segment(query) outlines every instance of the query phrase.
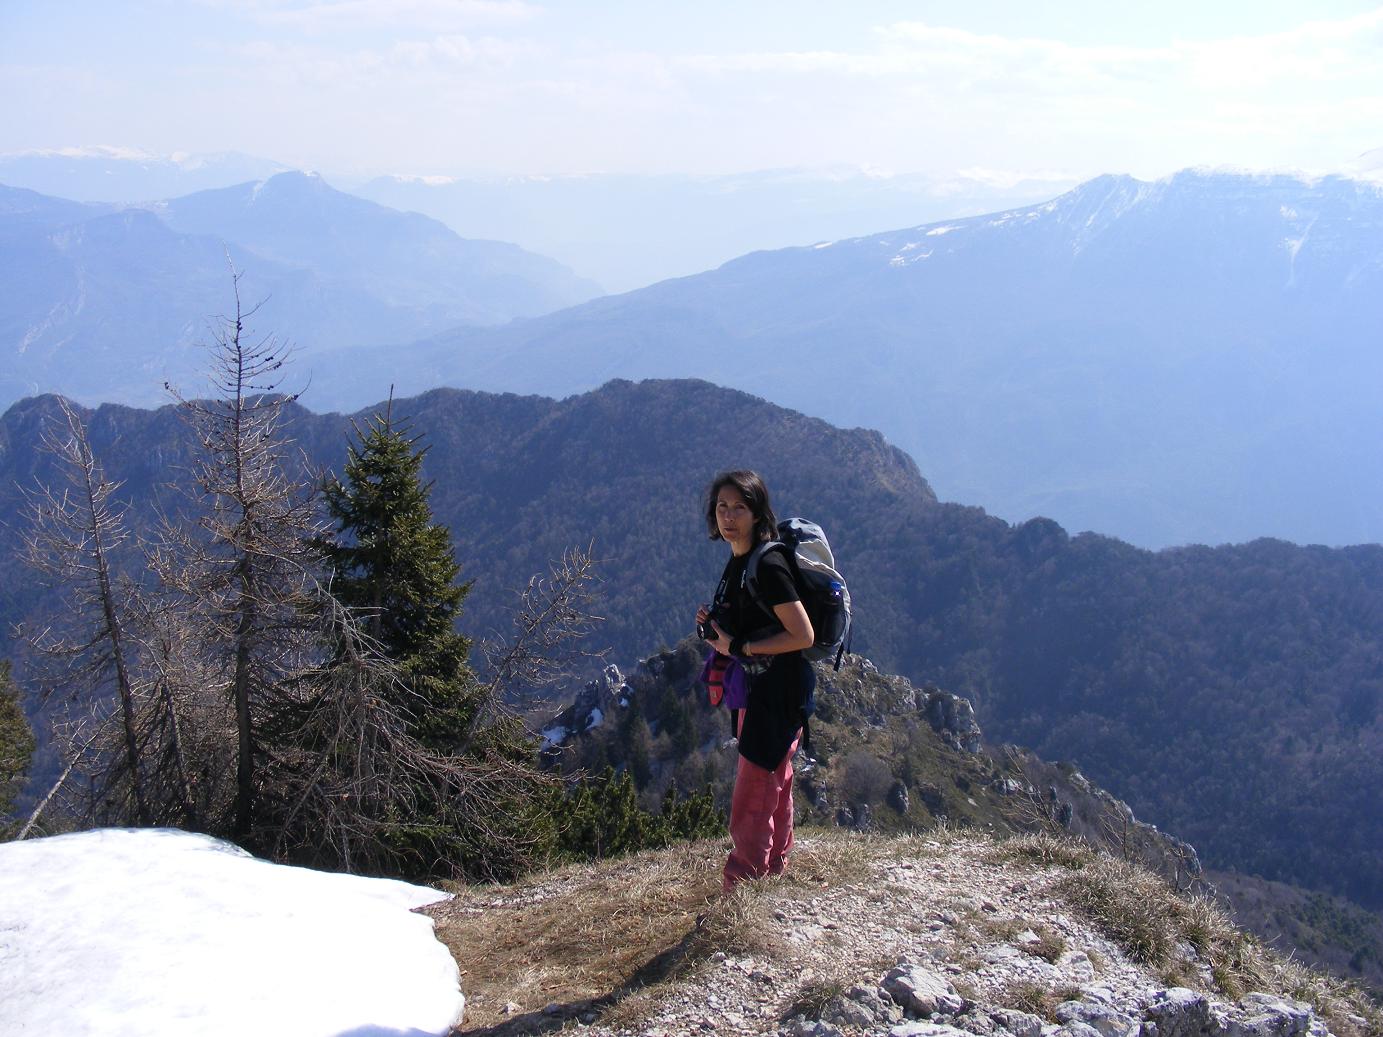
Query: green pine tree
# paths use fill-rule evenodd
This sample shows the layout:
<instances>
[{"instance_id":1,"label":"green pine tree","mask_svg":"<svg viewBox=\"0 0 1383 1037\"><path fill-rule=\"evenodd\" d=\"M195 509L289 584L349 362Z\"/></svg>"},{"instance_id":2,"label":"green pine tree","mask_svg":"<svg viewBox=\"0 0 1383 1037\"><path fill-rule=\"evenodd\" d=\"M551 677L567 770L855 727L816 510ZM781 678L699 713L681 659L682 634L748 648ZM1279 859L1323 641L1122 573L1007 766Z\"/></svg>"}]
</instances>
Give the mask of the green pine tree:
<instances>
[{"instance_id":1,"label":"green pine tree","mask_svg":"<svg viewBox=\"0 0 1383 1037\"><path fill-rule=\"evenodd\" d=\"M328 481L324 491L329 512L337 527L337 539L322 546L333 572L332 591L342 603L363 613L365 629L399 666L409 694L399 705L412 720L412 734L430 748L450 753L467 743L475 717L478 688L467 663L469 640L454 629L469 585L457 582L460 568L454 557L449 530L434 522L429 502L431 485L422 481L421 466L426 451L385 416L375 416L364 429L357 427L358 442L351 443L343 479Z\"/></svg>"},{"instance_id":2,"label":"green pine tree","mask_svg":"<svg viewBox=\"0 0 1383 1037\"><path fill-rule=\"evenodd\" d=\"M320 545L332 573L331 589L338 601L362 615L364 628L398 669L401 680L395 705L419 744L437 754L456 758L471 773L469 803L430 787L416 789L414 810L390 823L385 834L401 875L426 877L451 871L485 879L509 878L551 849L556 825L545 790L552 782L536 769L533 744L522 724L494 701L495 689L477 679L468 664L469 641L454 628L469 586L461 582L448 529L433 521L429 500L431 485L421 478L425 450L404 430L393 425L387 412L356 431L342 479L328 481L323 492L337 535Z\"/></svg>"},{"instance_id":3,"label":"green pine tree","mask_svg":"<svg viewBox=\"0 0 1383 1037\"><path fill-rule=\"evenodd\" d=\"M28 772L35 746L34 735L19 704L18 691L10 675L9 661L0 661L0 831L3 831L3 819L10 809L15 796L21 789Z\"/></svg>"},{"instance_id":4,"label":"green pine tree","mask_svg":"<svg viewBox=\"0 0 1383 1037\"><path fill-rule=\"evenodd\" d=\"M667 844L660 818L642 809L638 801L638 793L628 770L617 774L610 768L598 776L587 776L574 784L567 794L566 821L562 833L560 846L565 855L575 859L603 859Z\"/></svg>"},{"instance_id":5,"label":"green pine tree","mask_svg":"<svg viewBox=\"0 0 1383 1037\"><path fill-rule=\"evenodd\" d=\"M681 797L674 781L665 793L661 807L661 819L666 830L666 839L694 839L719 837L725 833L726 819L716 808L714 793L710 785L706 786L701 793Z\"/></svg>"},{"instance_id":6,"label":"green pine tree","mask_svg":"<svg viewBox=\"0 0 1383 1037\"><path fill-rule=\"evenodd\" d=\"M626 772L631 775L638 790L642 790L648 783L652 775L651 748L651 735L648 723L636 705L631 703L620 716L616 730L616 740L623 759Z\"/></svg>"}]
</instances>

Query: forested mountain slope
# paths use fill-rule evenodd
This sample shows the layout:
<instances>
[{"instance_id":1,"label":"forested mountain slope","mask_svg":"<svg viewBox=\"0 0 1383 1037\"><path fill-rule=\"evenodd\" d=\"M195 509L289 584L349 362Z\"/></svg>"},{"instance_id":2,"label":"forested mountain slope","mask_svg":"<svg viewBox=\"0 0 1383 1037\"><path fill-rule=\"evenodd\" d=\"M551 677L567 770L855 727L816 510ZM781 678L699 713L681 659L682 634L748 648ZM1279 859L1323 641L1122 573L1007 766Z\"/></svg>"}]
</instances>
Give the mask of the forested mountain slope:
<instances>
[{"instance_id":1,"label":"forested mountain slope","mask_svg":"<svg viewBox=\"0 0 1383 1037\"><path fill-rule=\"evenodd\" d=\"M1030 746L1046 759L1067 759L1150 820L1193 842L1207 861L1383 904L1383 717L1383 547L1304 548L1278 541L1150 553L1095 534L1071 537L1050 520L1012 526L975 508L938 503L912 461L874 432L841 430L735 391L690 382L617 382L565 401L442 390L394 403L394 414L426 439L435 513L451 527L465 576L474 579L467 628L481 634L503 623L502 608L527 578L570 545L591 545L602 562L602 641L624 665L686 635L696 602L711 596L726 549L706 540L699 494L717 468L746 463L766 473L781 514L807 514L827 528L857 601L857 647L884 669L969 696L989 736ZM176 477L187 448L175 414L107 406L91 415L94 446L147 518L159 484ZM39 421L54 403L40 398L15 406L0 421L0 516L14 520L16 488L45 467L34 451ZM339 466L344 459L346 417L298 412L293 429L315 464ZM13 524L0 541L7 622L37 605L30 581L17 567Z\"/></svg>"}]
</instances>

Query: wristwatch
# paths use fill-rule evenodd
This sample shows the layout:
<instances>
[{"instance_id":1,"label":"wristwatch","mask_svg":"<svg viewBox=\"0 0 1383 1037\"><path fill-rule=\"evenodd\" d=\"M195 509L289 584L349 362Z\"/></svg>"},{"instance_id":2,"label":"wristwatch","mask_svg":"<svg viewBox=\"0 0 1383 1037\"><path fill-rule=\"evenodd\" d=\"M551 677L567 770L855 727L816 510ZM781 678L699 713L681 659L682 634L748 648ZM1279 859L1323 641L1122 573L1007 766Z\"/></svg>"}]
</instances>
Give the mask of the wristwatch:
<instances>
[{"instance_id":1,"label":"wristwatch","mask_svg":"<svg viewBox=\"0 0 1383 1037\"><path fill-rule=\"evenodd\" d=\"M740 637L736 637L731 640L730 647L730 654L733 656L743 656L747 655L746 646L744 639Z\"/></svg>"}]
</instances>

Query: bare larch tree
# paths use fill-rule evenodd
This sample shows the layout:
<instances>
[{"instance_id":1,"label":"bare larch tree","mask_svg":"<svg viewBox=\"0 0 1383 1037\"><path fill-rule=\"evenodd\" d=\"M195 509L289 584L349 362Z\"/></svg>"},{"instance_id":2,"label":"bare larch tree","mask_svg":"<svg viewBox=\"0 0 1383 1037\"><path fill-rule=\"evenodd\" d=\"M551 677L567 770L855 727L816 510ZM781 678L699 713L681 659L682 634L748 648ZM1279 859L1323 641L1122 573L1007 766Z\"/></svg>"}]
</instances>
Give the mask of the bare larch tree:
<instances>
[{"instance_id":1,"label":"bare larch tree","mask_svg":"<svg viewBox=\"0 0 1383 1037\"><path fill-rule=\"evenodd\" d=\"M288 350L277 338L250 336L245 323L255 312L241 309L238 274L233 274L235 308L233 316L218 318L210 359L213 396L208 400L186 399L174 392L201 454L192 469L192 510L199 518L197 525L165 523L163 543L150 559L163 585L186 601L190 643L183 646L205 661L214 661L236 719L236 788L231 829L237 839L247 840L255 825L256 771L265 754L260 735L317 647L310 618L315 556L309 541L322 532L304 480L289 475L291 445L280 429L285 409L298 397L277 391Z\"/></svg>"},{"instance_id":2,"label":"bare larch tree","mask_svg":"<svg viewBox=\"0 0 1383 1037\"><path fill-rule=\"evenodd\" d=\"M118 785L127 787L133 810L115 809L116 819L150 824L152 814L143 776L137 697L130 657L132 643L128 632L130 587L120 585L110 558L129 538L122 508L111 499L121 484L109 480L93 454L83 419L66 399L57 398L64 422L47 424L42 433L42 446L59 465L64 486L43 485L27 492L31 520L24 539L29 563L68 592L63 630L48 627L30 632L29 643L52 664L41 677L47 694L60 687L103 716L112 682L118 697L123 760L115 766L97 766L98 798L114 798Z\"/></svg>"}]
</instances>

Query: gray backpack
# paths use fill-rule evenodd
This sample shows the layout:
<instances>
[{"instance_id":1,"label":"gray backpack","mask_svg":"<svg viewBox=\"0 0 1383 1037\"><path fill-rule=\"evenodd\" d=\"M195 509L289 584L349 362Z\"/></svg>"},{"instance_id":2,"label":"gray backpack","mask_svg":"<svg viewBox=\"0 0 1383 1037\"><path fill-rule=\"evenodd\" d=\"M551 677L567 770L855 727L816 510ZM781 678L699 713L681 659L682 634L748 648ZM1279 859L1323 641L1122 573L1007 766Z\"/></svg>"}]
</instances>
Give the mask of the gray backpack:
<instances>
[{"instance_id":1,"label":"gray backpack","mask_svg":"<svg viewBox=\"0 0 1383 1037\"><path fill-rule=\"evenodd\" d=\"M836 568L832 551L822 528L809 520L793 517L780 522L777 527L778 539L758 544L751 553L745 569L744 586L764 611L772 615L772 609L763 602L758 582L758 564L767 551L781 551L787 559L797 591L813 627L816 642L802 654L811 662L835 657L834 669L838 670L851 641L852 615L850 594L844 578Z\"/></svg>"}]
</instances>

